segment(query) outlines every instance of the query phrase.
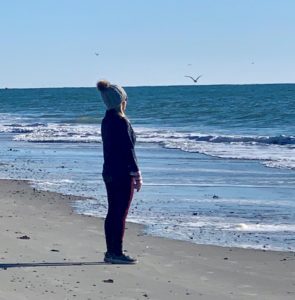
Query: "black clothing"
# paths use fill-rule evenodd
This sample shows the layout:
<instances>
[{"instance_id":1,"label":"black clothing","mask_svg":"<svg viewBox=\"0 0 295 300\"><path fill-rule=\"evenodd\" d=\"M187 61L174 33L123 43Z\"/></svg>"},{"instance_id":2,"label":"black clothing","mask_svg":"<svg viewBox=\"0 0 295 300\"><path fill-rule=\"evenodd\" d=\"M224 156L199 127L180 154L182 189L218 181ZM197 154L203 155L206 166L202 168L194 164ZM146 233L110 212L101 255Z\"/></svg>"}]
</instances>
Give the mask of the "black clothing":
<instances>
[{"instance_id":1,"label":"black clothing","mask_svg":"<svg viewBox=\"0 0 295 300\"><path fill-rule=\"evenodd\" d=\"M139 171L136 157L134 149L136 138L135 134L129 121L118 113L115 109L107 110L101 125L101 132L103 144L104 161L103 170L103 176L105 181L120 180L128 176L131 172L135 172Z\"/></svg>"},{"instance_id":2,"label":"black clothing","mask_svg":"<svg viewBox=\"0 0 295 300\"><path fill-rule=\"evenodd\" d=\"M105 220L105 233L107 249L107 253L112 254L119 255L123 255L123 240L125 229L125 222L132 199L134 189L133 189L131 177L124 179L126 180L121 181L117 181L105 182L106 187L107 191L108 201L108 211L107 216Z\"/></svg>"},{"instance_id":3,"label":"black clothing","mask_svg":"<svg viewBox=\"0 0 295 300\"><path fill-rule=\"evenodd\" d=\"M103 178L107 189L108 207L108 212L105 221L105 235L107 247L107 253L120 256L123 252L122 246L125 227L125 222L133 195L134 190L133 183L133 179L130 173L139 171L136 156L134 150L134 146L136 139L135 134L129 121L115 110L107 110L101 126L101 132L103 144L104 161L103 170Z\"/></svg>"}]
</instances>

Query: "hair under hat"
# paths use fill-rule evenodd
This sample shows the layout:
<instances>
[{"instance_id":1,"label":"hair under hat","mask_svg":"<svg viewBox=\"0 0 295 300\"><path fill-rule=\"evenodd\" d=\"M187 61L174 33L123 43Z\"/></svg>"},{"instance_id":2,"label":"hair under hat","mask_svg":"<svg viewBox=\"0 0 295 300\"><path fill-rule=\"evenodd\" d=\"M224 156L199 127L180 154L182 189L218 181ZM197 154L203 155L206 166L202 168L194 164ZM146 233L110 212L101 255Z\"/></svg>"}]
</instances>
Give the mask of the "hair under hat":
<instances>
[{"instance_id":1,"label":"hair under hat","mask_svg":"<svg viewBox=\"0 0 295 300\"><path fill-rule=\"evenodd\" d=\"M102 80L97 83L97 88L100 92L103 100L108 110L110 109L117 108L122 102L126 100L127 96L125 90L121 87L117 85L109 84L111 83L105 80Z\"/></svg>"}]
</instances>

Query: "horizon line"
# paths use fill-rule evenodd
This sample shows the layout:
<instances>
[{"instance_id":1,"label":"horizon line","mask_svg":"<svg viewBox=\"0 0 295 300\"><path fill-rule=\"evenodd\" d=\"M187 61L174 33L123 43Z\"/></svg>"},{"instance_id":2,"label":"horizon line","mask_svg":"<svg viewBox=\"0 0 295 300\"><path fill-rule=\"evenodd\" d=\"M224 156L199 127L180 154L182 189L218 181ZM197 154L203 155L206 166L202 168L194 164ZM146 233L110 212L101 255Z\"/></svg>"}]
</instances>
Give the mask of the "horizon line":
<instances>
[{"instance_id":1,"label":"horizon line","mask_svg":"<svg viewBox=\"0 0 295 300\"><path fill-rule=\"evenodd\" d=\"M227 86L256 85L294 85L295 83L295 82L278 82L274 83L223 83L203 84L176 84L156 85L121 85L126 88L143 87L182 87L186 86L190 87L195 86ZM52 86L32 87L1 87L0 90L24 89L53 89L74 88L96 88L95 84L94 86Z\"/></svg>"}]
</instances>

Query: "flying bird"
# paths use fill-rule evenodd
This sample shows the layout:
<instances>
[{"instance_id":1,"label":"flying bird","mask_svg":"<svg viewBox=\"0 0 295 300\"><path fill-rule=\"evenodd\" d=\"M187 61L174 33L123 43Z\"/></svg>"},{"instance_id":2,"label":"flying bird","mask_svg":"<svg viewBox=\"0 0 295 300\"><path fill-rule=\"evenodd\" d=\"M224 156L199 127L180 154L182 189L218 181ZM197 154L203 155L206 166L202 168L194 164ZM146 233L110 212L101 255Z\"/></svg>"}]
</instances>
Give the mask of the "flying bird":
<instances>
[{"instance_id":1,"label":"flying bird","mask_svg":"<svg viewBox=\"0 0 295 300\"><path fill-rule=\"evenodd\" d=\"M95 55L98 56L99 56L99 53L95 52Z\"/></svg>"},{"instance_id":2,"label":"flying bird","mask_svg":"<svg viewBox=\"0 0 295 300\"><path fill-rule=\"evenodd\" d=\"M189 78L192 79L196 84L200 78L201 77L203 76L201 75L196 78L191 77L193 76L184 76Z\"/></svg>"}]
</instances>

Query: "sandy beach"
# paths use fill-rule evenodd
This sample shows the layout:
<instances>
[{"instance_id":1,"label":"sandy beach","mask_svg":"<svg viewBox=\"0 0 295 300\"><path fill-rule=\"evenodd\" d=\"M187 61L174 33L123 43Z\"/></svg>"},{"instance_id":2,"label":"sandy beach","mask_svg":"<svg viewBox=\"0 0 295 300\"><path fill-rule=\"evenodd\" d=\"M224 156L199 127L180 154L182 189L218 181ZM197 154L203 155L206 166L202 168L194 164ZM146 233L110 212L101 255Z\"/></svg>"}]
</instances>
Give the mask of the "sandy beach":
<instances>
[{"instance_id":1,"label":"sandy beach","mask_svg":"<svg viewBox=\"0 0 295 300\"><path fill-rule=\"evenodd\" d=\"M0 300L35 299L237 299L295 299L295 253L278 252L198 245L189 243L144 235L142 226L128 223L126 232L125 248L139 259L139 263L134 266L110 265L103 263L103 254L105 249L102 219L73 214L70 204L76 197L34 190L26 181L0 180L1 208L0 220L1 224L0 273Z\"/></svg>"},{"instance_id":2,"label":"sandy beach","mask_svg":"<svg viewBox=\"0 0 295 300\"><path fill-rule=\"evenodd\" d=\"M102 219L73 214L70 204L76 197L34 190L26 181L0 180L1 196L1 211L0 220L1 224L0 273L0 299L127 299L276 299L295 299L295 253L264 251L196 245L188 243L143 235L141 226L129 223L127 226L125 247L140 260L136 266L110 265L103 263L103 254L105 249Z\"/></svg>"}]
</instances>

